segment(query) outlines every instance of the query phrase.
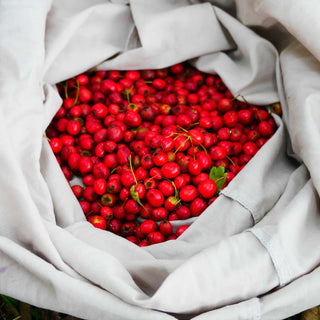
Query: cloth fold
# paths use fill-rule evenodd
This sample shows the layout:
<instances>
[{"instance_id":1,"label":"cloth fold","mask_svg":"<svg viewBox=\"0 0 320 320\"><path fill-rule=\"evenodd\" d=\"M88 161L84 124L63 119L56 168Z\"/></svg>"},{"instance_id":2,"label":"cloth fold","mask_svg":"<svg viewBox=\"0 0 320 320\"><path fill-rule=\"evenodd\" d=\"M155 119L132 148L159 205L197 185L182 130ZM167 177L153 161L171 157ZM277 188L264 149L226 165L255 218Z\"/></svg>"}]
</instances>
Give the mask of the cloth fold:
<instances>
[{"instance_id":1,"label":"cloth fold","mask_svg":"<svg viewBox=\"0 0 320 320\"><path fill-rule=\"evenodd\" d=\"M0 0L0 163L0 292L34 305L88 319L231 319L282 319L320 303L318 279L320 256L316 249L320 239L319 202L320 179L318 138L319 66L317 44L313 41L319 30L315 1L303 4L305 15L295 22L292 18L303 7L282 0L273 8L274 1L229 1L223 5L216 1L178 1L134 0L130 1L71 0L66 3L60 0L27 2ZM86 219L64 176L44 135L46 128L62 103L54 84L93 68L108 70L162 68L186 60L200 70L220 76L234 95L242 95L251 104L268 105L280 101L283 108L283 117L274 116L279 128L273 136L210 206L196 219L189 220L190 227L176 240L141 248L109 232L95 229ZM276 38L278 29L284 38L285 48L268 40ZM312 32L306 22L314 21ZM261 35L252 30L260 27Z\"/></svg>"}]
</instances>

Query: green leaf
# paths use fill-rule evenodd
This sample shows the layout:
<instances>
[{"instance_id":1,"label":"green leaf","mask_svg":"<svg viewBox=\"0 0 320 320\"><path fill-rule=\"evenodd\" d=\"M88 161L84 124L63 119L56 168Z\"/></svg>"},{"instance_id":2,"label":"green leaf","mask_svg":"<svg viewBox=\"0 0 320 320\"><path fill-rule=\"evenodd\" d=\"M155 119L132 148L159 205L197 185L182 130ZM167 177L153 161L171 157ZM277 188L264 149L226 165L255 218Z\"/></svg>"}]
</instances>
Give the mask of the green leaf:
<instances>
[{"instance_id":1,"label":"green leaf","mask_svg":"<svg viewBox=\"0 0 320 320\"><path fill-rule=\"evenodd\" d=\"M210 171L209 176L209 178L216 182L217 187L217 191L218 193L221 189L226 180L227 174L226 172L225 174L225 168L222 166L217 167L213 166Z\"/></svg>"}]
</instances>

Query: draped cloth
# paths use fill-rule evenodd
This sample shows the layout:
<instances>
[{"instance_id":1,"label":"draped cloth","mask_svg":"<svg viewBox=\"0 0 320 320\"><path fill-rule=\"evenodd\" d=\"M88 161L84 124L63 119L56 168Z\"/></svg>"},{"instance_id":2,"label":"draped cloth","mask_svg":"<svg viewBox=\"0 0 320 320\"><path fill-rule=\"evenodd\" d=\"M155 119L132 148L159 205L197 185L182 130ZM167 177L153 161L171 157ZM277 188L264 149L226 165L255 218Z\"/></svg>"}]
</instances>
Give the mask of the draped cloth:
<instances>
[{"instance_id":1,"label":"draped cloth","mask_svg":"<svg viewBox=\"0 0 320 320\"><path fill-rule=\"evenodd\" d=\"M320 34L320 3L315 0L294 3L288 0L197 1L149 0L114 1L100 0L0 0L0 279L0 292L33 305L86 319L157 320L191 319L195 320L282 319L320 304L320 249L320 165L320 128L320 42L316 40ZM274 116L279 129L200 217L187 221L191 226L176 240L141 248L112 233L97 229L88 223L61 170L43 134L61 103L55 84L92 68L122 70L162 68L186 60L199 70L220 76L234 96L241 94L248 101L259 106L282 102L283 117Z\"/></svg>"}]
</instances>

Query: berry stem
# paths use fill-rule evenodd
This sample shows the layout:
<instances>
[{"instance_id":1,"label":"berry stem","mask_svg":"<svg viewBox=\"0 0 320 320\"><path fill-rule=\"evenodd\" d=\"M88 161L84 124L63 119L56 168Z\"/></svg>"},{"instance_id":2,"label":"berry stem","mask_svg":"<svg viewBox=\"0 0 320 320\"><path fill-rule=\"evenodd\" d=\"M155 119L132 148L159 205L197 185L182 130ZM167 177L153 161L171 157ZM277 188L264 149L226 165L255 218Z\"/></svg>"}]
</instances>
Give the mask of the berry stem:
<instances>
[{"instance_id":1,"label":"berry stem","mask_svg":"<svg viewBox=\"0 0 320 320\"><path fill-rule=\"evenodd\" d=\"M135 182L135 186L136 185L138 184L133 168L131 158L131 153L129 156L129 163L130 169L134 178Z\"/></svg>"},{"instance_id":2,"label":"berry stem","mask_svg":"<svg viewBox=\"0 0 320 320\"><path fill-rule=\"evenodd\" d=\"M68 99L68 82L67 80L64 86L64 88L65 98Z\"/></svg>"},{"instance_id":3,"label":"berry stem","mask_svg":"<svg viewBox=\"0 0 320 320\"><path fill-rule=\"evenodd\" d=\"M77 104L79 97L80 86L79 82L77 78L73 78L76 80L77 85L76 89L77 88L76 92L76 96L74 101L72 105L73 106Z\"/></svg>"}]
</instances>

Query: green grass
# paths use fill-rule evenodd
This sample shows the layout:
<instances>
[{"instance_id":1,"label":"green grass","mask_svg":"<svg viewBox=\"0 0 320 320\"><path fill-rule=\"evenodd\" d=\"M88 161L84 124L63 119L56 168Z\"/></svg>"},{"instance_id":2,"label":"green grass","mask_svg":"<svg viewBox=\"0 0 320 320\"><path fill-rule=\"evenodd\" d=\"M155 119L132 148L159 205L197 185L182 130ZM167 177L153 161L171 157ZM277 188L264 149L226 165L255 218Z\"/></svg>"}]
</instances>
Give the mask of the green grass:
<instances>
[{"instance_id":1,"label":"green grass","mask_svg":"<svg viewBox=\"0 0 320 320\"><path fill-rule=\"evenodd\" d=\"M35 307L12 298L4 295L0 295L0 320L20 320L18 319L25 320L75 320L79 318L77 318L60 313L39 308Z\"/></svg>"},{"instance_id":2,"label":"green grass","mask_svg":"<svg viewBox=\"0 0 320 320\"><path fill-rule=\"evenodd\" d=\"M0 295L0 320L63 320L81 320L78 318L74 317L60 313L39 308L35 307L12 298L4 295ZM312 311L311 309L305 312L294 316L285 320L320 320L320 315L315 317L314 316L313 311L311 317L308 311Z\"/></svg>"}]
</instances>

